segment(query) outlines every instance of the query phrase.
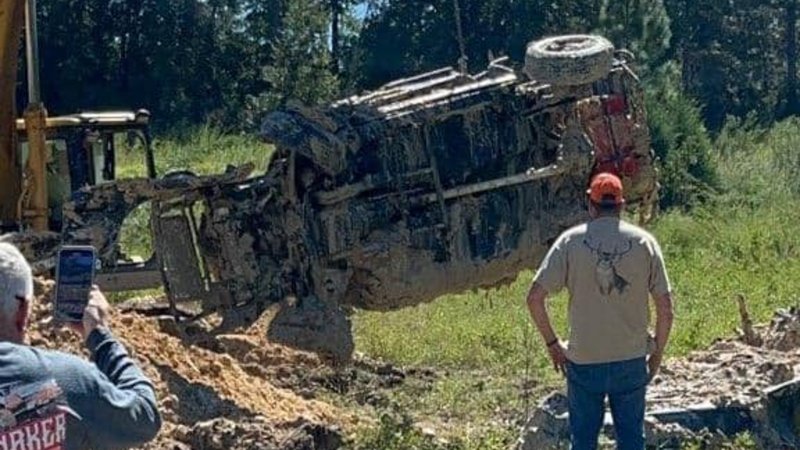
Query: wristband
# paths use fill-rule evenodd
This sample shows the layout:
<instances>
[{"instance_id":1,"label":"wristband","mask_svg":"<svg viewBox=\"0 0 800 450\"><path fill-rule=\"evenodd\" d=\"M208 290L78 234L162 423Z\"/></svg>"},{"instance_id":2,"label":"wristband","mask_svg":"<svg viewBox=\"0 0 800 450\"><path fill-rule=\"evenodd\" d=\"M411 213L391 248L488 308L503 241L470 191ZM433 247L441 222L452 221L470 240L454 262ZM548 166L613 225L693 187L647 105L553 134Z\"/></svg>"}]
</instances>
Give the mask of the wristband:
<instances>
[{"instance_id":1,"label":"wristband","mask_svg":"<svg viewBox=\"0 0 800 450\"><path fill-rule=\"evenodd\" d=\"M558 338L556 337L551 341L546 343L547 348L549 348L553 346L555 344L559 342Z\"/></svg>"}]
</instances>

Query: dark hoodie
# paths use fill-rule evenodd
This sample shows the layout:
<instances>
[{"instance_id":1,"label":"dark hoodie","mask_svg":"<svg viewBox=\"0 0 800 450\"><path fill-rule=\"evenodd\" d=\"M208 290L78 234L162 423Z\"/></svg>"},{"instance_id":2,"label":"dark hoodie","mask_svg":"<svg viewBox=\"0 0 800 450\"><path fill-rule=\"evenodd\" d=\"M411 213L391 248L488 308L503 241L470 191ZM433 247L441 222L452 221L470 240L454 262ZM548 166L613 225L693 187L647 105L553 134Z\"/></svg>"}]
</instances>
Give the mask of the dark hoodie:
<instances>
[{"instance_id":1,"label":"dark hoodie","mask_svg":"<svg viewBox=\"0 0 800 450\"><path fill-rule=\"evenodd\" d=\"M74 355L8 343L0 343L0 450L85 450L128 449L152 440L162 426L153 386L129 356L125 349L108 330L98 329L91 333L86 342L93 364Z\"/></svg>"}]
</instances>

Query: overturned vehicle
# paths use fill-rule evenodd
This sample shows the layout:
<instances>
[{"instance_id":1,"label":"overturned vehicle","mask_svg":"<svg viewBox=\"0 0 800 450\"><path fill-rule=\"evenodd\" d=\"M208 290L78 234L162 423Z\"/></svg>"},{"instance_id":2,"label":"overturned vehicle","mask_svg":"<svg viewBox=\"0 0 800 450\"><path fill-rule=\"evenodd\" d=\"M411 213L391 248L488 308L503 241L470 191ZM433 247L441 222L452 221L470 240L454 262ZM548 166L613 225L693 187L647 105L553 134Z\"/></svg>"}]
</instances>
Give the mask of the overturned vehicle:
<instances>
[{"instance_id":1,"label":"overturned vehicle","mask_svg":"<svg viewBox=\"0 0 800 450\"><path fill-rule=\"evenodd\" d=\"M512 282L520 270L536 266L550 244L562 231L587 217L583 196L593 172L612 171L623 177L628 205L647 218L656 200L657 184L641 89L630 65L632 57L598 36L557 36L530 43L522 68L504 59L492 61L484 71L474 75L448 68L389 83L375 90L320 107L289 106L266 116L260 134L276 148L264 175L252 176L246 166L215 176L196 176L187 171L158 178L127 180L77 190L64 209L64 228L57 242L91 244L99 249L107 282L125 273L117 243L123 219L141 203L152 201L153 260L174 312L190 301L196 317L219 312L224 327L248 325L275 304L281 305L269 328L271 339L346 358L353 348L347 315L350 309L391 310L430 301L444 294ZM53 253L47 239L34 240L23 235L14 236L35 260Z\"/></svg>"}]
</instances>

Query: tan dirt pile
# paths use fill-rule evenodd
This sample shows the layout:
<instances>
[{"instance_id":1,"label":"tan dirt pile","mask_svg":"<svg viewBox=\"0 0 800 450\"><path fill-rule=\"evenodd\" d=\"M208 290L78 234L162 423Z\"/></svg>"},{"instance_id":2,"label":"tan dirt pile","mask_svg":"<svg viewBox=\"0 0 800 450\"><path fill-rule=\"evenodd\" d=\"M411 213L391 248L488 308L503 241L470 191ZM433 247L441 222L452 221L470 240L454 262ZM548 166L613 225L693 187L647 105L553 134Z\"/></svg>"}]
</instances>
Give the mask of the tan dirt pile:
<instances>
[{"instance_id":1,"label":"tan dirt pile","mask_svg":"<svg viewBox=\"0 0 800 450\"><path fill-rule=\"evenodd\" d=\"M112 313L111 329L123 343L155 385L164 423L162 430L155 442L147 445L143 449L202 449L206 450L273 449L331 449L340 447L342 428L356 419L323 402L303 398L286 389L276 387L270 380L282 374L323 365L314 355L301 353L267 342L262 323L243 334L214 336L195 330L195 336L177 338L175 322L132 314ZM38 300L35 305L29 335L30 345L86 355L80 339L75 333L52 326L50 294L52 281L38 281Z\"/></svg>"}]
</instances>

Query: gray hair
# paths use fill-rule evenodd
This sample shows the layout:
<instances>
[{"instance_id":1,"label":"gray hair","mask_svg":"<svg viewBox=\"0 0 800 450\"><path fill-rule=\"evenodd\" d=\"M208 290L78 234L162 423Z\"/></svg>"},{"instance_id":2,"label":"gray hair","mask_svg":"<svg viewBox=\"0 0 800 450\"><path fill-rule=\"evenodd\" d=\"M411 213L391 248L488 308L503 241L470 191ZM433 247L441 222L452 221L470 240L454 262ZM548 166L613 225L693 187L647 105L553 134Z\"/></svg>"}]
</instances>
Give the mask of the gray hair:
<instances>
[{"instance_id":1,"label":"gray hair","mask_svg":"<svg viewBox=\"0 0 800 450\"><path fill-rule=\"evenodd\" d=\"M31 268L22 253L12 244L0 242L0 315L7 317L14 315L20 306L19 299L24 298L28 299L33 296L33 280Z\"/></svg>"}]
</instances>

